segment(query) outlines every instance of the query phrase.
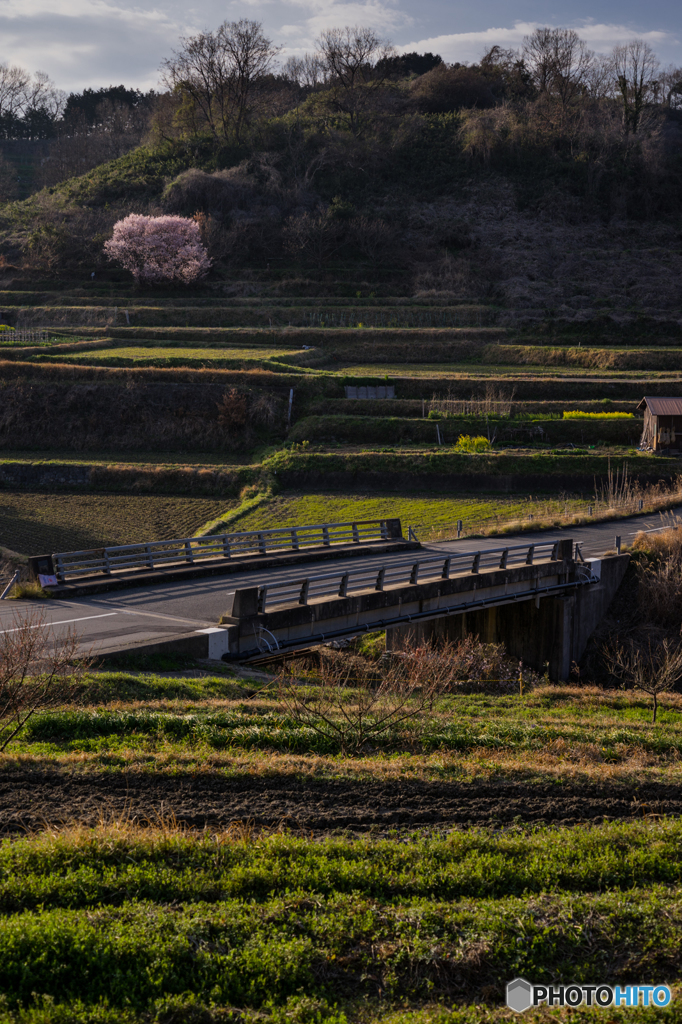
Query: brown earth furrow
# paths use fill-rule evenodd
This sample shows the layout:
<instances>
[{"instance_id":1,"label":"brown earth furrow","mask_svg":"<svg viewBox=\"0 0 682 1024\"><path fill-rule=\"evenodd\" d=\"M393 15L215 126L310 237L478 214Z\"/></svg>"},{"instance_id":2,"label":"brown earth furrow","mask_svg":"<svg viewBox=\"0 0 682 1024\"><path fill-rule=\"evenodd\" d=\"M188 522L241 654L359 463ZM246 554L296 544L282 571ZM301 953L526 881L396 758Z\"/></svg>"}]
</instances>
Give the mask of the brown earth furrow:
<instances>
[{"instance_id":1,"label":"brown earth furrow","mask_svg":"<svg viewBox=\"0 0 682 1024\"><path fill-rule=\"evenodd\" d=\"M0 833L39 829L47 824L80 822L87 825L122 817L152 822L173 816L182 825L198 828L221 828L241 819L266 828L281 825L318 832L346 829L357 831L512 824L519 821L570 824L611 819L630 819L647 815L682 815L682 786L649 783L636 787L621 785L579 787L501 782L463 784L411 781L377 783L348 780L312 780L292 778L230 777L215 773L178 776L118 772L99 774L14 770L3 773L0 782Z\"/></svg>"}]
</instances>

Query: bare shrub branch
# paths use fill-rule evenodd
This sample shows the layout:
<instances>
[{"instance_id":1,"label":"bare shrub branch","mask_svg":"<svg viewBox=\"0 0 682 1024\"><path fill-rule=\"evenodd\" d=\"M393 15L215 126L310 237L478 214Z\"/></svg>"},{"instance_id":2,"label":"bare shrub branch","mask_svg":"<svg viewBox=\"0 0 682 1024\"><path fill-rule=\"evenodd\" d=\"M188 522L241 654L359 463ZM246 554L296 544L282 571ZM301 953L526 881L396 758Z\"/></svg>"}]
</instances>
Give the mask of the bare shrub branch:
<instances>
[{"instance_id":1,"label":"bare shrub branch","mask_svg":"<svg viewBox=\"0 0 682 1024\"><path fill-rule=\"evenodd\" d=\"M388 733L399 730L433 709L435 703L441 696L451 693L465 693L491 689L495 692L518 692L522 666L505 654L503 645L480 644L477 637L470 636L462 641L438 646L428 643L412 646L409 639L399 649L392 652L377 666L322 653L315 687L305 687L284 670L277 679L279 698L286 710L297 723L336 743L344 754L355 753L367 749ZM536 674L523 672L524 684L538 682Z\"/></svg>"},{"instance_id":2,"label":"bare shrub branch","mask_svg":"<svg viewBox=\"0 0 682 1024\"><path fill-rule=\"evenodd\" d=\"M654 643L650 640L644 645L611 643L604 645L603 652L605 661L612 675L619 679L624 687L641 690L652 697L653 704L652 723L657 721L658 699L660 694L671 691L682 677L682 644L674 643L665 637L662 641Z\"/></svg>"},{"instance_id":3,"label":"bare shrub branch","mask_svg":"<svg viewBox=\"0 0 682 1024\"><path fill-rule=\"evenodd\" d=\"M72 701L82 687L82 678L89 665L86 659L77 659L80 637L71 627L64 637L55 637L43 610L32 609L24 614L15 616L14 625L0 634L0 751L4 751L33 715Z\"/></svg>"}]
</instances>

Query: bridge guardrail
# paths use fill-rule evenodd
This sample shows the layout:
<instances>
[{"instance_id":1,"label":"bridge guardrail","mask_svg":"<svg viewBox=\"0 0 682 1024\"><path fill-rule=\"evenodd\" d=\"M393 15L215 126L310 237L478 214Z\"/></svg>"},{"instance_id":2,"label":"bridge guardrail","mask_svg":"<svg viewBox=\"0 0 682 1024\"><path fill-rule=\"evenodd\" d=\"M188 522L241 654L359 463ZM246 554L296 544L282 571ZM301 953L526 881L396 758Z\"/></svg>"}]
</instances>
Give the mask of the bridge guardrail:
<instances>
[{"instance_id":1,"label":"bridge guardrail","mask_svg":"<svg viewBox=\"0 0 682 1024\"><path fill-rule=\"evenodd\" d=\"M400 519L381 519L339 523L327 523L288 528L283 528L114 546L73 552L56 553L51 556L57 581L63 584L67 578L100 573L110 575L115 571L134 568L154 570L172 563L184 562L192 564L203 560L257 554L266 554L287 550L296 551L310 547L368 543L376 541L402 539Z\"/></svg>"},{"instance_id":2,"label":"bridge guardrail","mask_svg":"<svg viewBox=\"0 0 682 1024\"><path fill-rule=\"evenodd\" d=\"M299 580L264 585L258 588L258 611L263 613L268 605L307 604L312 598L329 597L346 597L354 591L373 589L380 591L391 587L420 583L439 578L448 579L456 575L476 574L485 569L501 569L544 561L556 561L561 541L548 541L540 543L515 545L481 551L454 553L385 565L379 568L351 570L309 577Z\"/></svg>"}]
</instances>

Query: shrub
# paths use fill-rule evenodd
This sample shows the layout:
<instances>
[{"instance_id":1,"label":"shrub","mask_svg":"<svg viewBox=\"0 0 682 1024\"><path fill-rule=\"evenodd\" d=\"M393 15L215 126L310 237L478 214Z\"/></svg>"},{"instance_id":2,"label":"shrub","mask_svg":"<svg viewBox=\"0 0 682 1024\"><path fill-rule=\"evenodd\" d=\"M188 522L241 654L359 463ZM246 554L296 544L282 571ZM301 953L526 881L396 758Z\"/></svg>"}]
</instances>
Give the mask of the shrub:
<instances>
[{"instance_id":1,"label":"shrub","mask_svg":"<svg viewBox=\"0 0 682 1024\"><path fill-rule=\"evenodd\" d=\"M86 659L76 661L79 651L80 639L71 626L64 636L56 637L46 628L48 624L44 612L33 610L14 616L14 626L0 634L0 752L4 750L35 714L45 714L54 708L74 700L78 693L82 677L89 666Z\"/></svg>"},{"instance_id":2,"label":"shrub","mask_svg":"<svg viewBox=\"0 0 682 1024\"><path fill-rule=\"evenodd\" d=\"M454 447L455 452L478 453L490 451L492 447L491 443L485 436L480 436L460 435Z\"/></svg>"},{"instance_id":3,"label":"shrub","mask_svg":"<svg viewBox=\"0 0 682 1024\"><path fill-rule=\"evenodd\" d=\"M563 419L634 419L634 413L618 412L587 412L578 410L572 411L563 411Z\"/></svg>"},{"instance_id":4,"label":"shrub","mask_svg":"<svg viewBox=\"0 0 682 1024\"><path fill-rule=\"evenodd\" d=\"M202 240L199 225L192 219L175 216L152 217L136 214L131 214L115 224L112 238L105 243L104 250L107 256L132 273L136 281L147 283L173 282L189 284L203 278L211 267L211 261Z\"/></svg>"}]
</instances>

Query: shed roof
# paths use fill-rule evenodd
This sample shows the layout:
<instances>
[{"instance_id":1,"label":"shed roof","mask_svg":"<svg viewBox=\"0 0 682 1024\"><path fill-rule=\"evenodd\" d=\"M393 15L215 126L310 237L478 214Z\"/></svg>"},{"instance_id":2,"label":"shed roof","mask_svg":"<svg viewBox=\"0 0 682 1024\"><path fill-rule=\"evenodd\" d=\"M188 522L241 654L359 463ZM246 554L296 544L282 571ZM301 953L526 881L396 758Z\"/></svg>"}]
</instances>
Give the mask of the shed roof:
<instances>
[{"instance_id":1,"label":"shed roof","mask_svg":"<svg viewBox=\"0 0 682 1024\"><path fill-rule=\"evenodd\" d=\"M670 415L677 416L682 416L682 398L678 397L644 397L638 406L638 410L647 407L653 416L666 416Z\"/></svg>"}]
</instances>

